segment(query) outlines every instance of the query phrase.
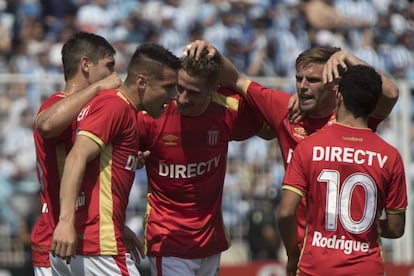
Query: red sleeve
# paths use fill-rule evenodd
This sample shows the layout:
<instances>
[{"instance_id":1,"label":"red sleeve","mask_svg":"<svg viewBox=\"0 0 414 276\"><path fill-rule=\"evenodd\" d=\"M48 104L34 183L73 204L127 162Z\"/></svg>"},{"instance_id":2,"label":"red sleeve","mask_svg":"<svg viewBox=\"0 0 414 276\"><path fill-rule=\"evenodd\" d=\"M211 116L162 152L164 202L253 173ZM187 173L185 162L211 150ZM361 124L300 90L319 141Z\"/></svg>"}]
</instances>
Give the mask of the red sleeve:
<instances>
[{"instance_id":1,"label":"red sleeve","mask_svg":"<svg viewBox=\"0 0 414 276\"><path fill-rule=\"evenodd\" d=\"M39 109L37 116L42 112L52 106L57 102L62 99L66 97L67 96L63 93L59 92L52 95L44 101L40 108Z\"/></svg>"},{"instance_id":2,"label":"red sleeve","mask_svg":"<svg viewBox=\"0 0 414 276\"><path fill-rule=\"evenodd\" d=\"M255 82L251 82L248 87L246 92L248 101L252 105L254 110L258 111L263 117L267 124L273 129L278 129L281 124L283 120L287 115L288 111L288 104L291 94L276 90L272 90L261 85Z\"/></svg>"},{"instance_id":3,"label":"red sleeve","mask_svg":"<svg viewBox=\"0 0 414 276\"><path fill-rule=\"evenodd\" d=\"M132 122L126 121L129 117L129 108L127 103L117 96L101 92L98 96L93 99L82 109L77 118L78 124L78 131L86 131L93 134L102 140L106 144L114 138L114 135L118 134L122 128L122 124L127 124Z\"/></svg>"},{"instance_id":4,"label":"red sleeve","mask_svg":"<svg viewBox=\"0 0 414 276\"><path fill-rule=\"evenodd\" d=\"M238 106L237 115L233 124L232 123L231 136L232 140L240 141L245 140L257 134L263 126L264 122L261 115L248 104L242 97L238 96L239 98L239 102Z\"/></svg>"},{"instance_id":5,"label":"red sleeve","mask_svg":"<svg viewBox=\"0 0 414 276\"><path fill-rule=\"evenodd\" d=\"M51 137L47 138L43 137L38 139L42 139L45 144L49 144L54 145L61 142L70 141L73 139L72 135L74 131L76 126L75 122L74 122L70 125L57 136L55 137ZM38 117L42 112L51 107L56 103L61 100L65 98L67 96L63 92L59 92L52 95L44 101L39 110L34 121L37 122ZM34 131L35 135L38 135L38 137L41 137L40 133L38 132L36 122L34 125L35 130Z\"/></svg>"},{"instance_id":6,"label":"red sleeve","mask_svg":"<svg viewBox=\"0 0 414 276\"><path fill-rule=\"evenodd\" d=\"M392 176L391 181L387 187L386 194L385 204L385 208L389 213L403 211L407 206L407 196L405 174L403 164L403 162L400 155L396 152L395 162L393 162L393 166L391 174Z\"/></svg>"}]
</instances>

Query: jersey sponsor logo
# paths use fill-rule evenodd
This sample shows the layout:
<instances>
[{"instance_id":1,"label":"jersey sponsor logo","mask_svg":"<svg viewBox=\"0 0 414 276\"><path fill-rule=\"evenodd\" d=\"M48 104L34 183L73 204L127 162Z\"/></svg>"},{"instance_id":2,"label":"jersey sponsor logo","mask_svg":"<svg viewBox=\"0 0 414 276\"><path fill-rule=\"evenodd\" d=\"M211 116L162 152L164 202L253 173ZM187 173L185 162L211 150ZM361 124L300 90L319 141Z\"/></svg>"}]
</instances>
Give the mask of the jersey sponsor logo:
<instances>
[{"instance_id":1,"label":"jersey sponsor logo","mask_svg":"<svg viewBox=\"0 0 414 276\"><path fill-rule=\"evenodd\" d=\"M190 178L194 177L201 176L209 172L218 167L220 163L221 155L219 154L213 158L204 162L193 163L185 164L171 164L159 162L159 176L177 179L185 178Z\"/></svg>"},{"instance_id":2,"label":"jersey sponsor logo","mask_svg":"<svg viewBox=\"0 0 414 276\"><path fill-rule=\"evenodd\" d=\"M167 135L163 137L162 138L163 142L164 140L164 145L169 146L173 146L177 145L177 142L179 138L177 136L170 134L168 135Z\"/></svg>"},{"instance_id":3,"label":"jersey sponsor logo","mask_svg":"<svg viewBox=\"0 0 414 276\"><path fill-rule=\"evenodd\" d=\"M139 159L137 156L133 155L128 155L128 158L126 164L124 168L127 170L134 172L137 168L137 166Z\"/></svg>"},{"instance_id":4,"label":"jersey sponsor logo","mask_svg":"<svg viewBox=\"0 0 414 276\"><path fill-rule=\"evenodd\" d=\"M77 210L81 207L85 206L85 193L83 192L82 191L81 195L78 196L75 203L75 210Z\"/></svg>"},{"instance_id":5,"label":"jersey sponsor logo","mask_svg":"<svg viewBox=\"0 0 414 276\"><path fill-rule=\"evenodd\" d=\"M367 150L351 148L347 147L332 147L328 146L324 147L320 146L314 146L313 148L312 161L326 161L348 163L353 163L363 165L361 164L372 166L376 163L382 169L388 159L388 156L377 152Z\"/></svg>"},{"instance_id":6,"label":"jersey sponsor logo","mask_svg":"<svg viewBox=\"0 0 414 276\"><path fill-rule=\"evenodd\" d=\"M293 152L294 150L291 148L289 148L288 153L288 155L286 159L286 163L290 163L290 162L292 158Z\"/></svg>"},{"instance_id":7,"label":"jersey sponsor logo","mask_svg":"<svg viewBox=\"0 0 414 276\"><path fill-rule=\"evenodd\" d=\"M339 239L336 234L329 238L322 235L322 233L315 231L313 235L312 246L316 247L333 249L336 250L342 250L345 254L349 255L355 252L361 252L365 253L369 252L369 243L355 240L351 240L345 239L345 236L341 236Z\"/></svg>"},{"instance_id":8,"label":"jersey sponsor logo","mask_svg":"<svg viewBox=\"0 0 414 276\"><path fill-rule=\"evenodd\" d=\"M220 131L218 130L211 130L207 132L207 143L208 145L213 146L217 144L218 143Z\"/></svg>"},{"instance_id":9,"label":"jersey sponsor logo","mask_svg":"<svg viewBox=\"0 0 414 276\"><path fill-rule=\"evenodd\" d=\"M77 121L79 122L80 121L86 117L90 109L90 105L89 105L85 107L80 111L80 112L77 117Z\"/></svg>"},{"instance_id":10,"label":"jersey sponsor logo","mask_svg":"<svg viewBox=\"0 0 414 276\"><path fill-rule=\"evenodd\" d=\"M360 137L356 137L348 136L350 137L346 136L343 136L342 139L348 141L359 142L363 142L364 140L364 139Z\"/></svg>"},{"instance_id":11,"label":"jersey sponsor logo","mask_svg":"<svg viewBox=\"0 0 414 276\"><path fill-rule=\"evenodd\" d=\"M41 212L44 213L48 213L48 208L47 203L43 203L42 206Z\"/></svg>"}]
</instances>

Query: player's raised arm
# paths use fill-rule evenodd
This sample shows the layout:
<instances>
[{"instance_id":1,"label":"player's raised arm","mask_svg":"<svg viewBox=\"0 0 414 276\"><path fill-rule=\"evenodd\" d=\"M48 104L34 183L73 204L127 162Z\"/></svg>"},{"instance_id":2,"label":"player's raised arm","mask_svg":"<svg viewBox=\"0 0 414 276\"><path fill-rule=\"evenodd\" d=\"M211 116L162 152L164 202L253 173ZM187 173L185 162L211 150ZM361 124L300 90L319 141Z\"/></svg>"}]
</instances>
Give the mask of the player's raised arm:
<instances>
[{"instance_id":1,"label":"player's raised arm","mask_svg":"<svg viewBox=\"0 0 414 276\"><path fill-rule=\"evenodd\" d=\"M246 79L237 69L232 62L225 57L214 47L214 45L206 41L200 40L196 40L187 46L184 50L184 54L188 54L189 56L193 57L197 60L200 56L203 49L208 49L208 57L220 56L221 62L221 68L219 78L217 82L220 86L230 88L238 92L242 92L245 84Z\"/></svg>"},{"instance_id":2,"label":"player's raised arm","mask_svg":"<svg viewBox=\"0 0 414 276\"><path fill-rule=\"evenodd\" d=\"M347 70L348 66L359 65L365 65L369 66L368 64L347 51L341 50L332 55L326 63L324 67L323 75L323 79L324 83L331 82L339 79L341 70ZM376 70L378 74L380 74L382 82L382 93L380 98L374 111L371 116L379 119L383 119L387 117L391 111L398 99L399 95L398 87L383 73Z\"/></svg>"},{"instance_id":3,"label":"player's raised arm","mask_svg":"<svg viewBox=\"0 0 414 276\"><path fill-rule=\"evenodd\" d=\"M50 107L40 113L35 120L35 125L41 135L46 138L55 137L59 135L73 122L83 106L90 100L100 91L104 89L110 89L119 87L122 82L117 73L112 73L112 74L101 80L91 84L77 93L72 93L65 98L55 103ZM69 89L76 89L76 87L72 87Z\"/></svg>"}]
</instances>

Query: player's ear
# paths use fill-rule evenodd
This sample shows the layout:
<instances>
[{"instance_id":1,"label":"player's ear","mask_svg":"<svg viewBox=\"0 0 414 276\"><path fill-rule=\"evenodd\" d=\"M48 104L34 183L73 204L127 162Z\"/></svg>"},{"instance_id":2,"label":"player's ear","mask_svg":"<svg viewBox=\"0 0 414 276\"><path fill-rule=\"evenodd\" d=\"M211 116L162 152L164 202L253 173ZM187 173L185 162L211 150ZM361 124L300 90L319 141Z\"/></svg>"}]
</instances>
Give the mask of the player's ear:
<instances>
[{"instance_id":1,"label":"player's ear","mask_svg":"<svg viewBox=\"0 0 414 276\"><path fill-rule=\"evenodd\" d=\"M88 57L84 56L82 58L81 56L80 64L82 71L86 72L90 72L91 62Z\"/></svg>"},{"instance_id":2,"label":"player's ear","mask_svg":"<svg viewBox=\"0 0 414 276\"><path fill-rule=\"evenodd\" d=\"M339 89L336 89L336 104L337 108L341 107L343 104L343 96L341 92L340 93Z\"/></svg>"},{"instance_id":3,"label":"player's ear","mask_svg":"<svg viewBox=\"0 0 414 276\"><path fill-rule=\"evenodd\" d=\"M334 81L332 85L333 92L334 90L336 94L337 92L338 94L339 85L339 81L335 80Z\"/></svg>"},{"instance_id":4,"label":"player's ear","mask_svg":"<svg viewBox=\"0 0 414 276\"><path fill-rule=\"evenodd\" d=\"M146 77L141 74L138 74L136 77L136 84L139 91L145 91L145 90L147 86L147 82L148 82Z\"/></svg>"}]
</instances>

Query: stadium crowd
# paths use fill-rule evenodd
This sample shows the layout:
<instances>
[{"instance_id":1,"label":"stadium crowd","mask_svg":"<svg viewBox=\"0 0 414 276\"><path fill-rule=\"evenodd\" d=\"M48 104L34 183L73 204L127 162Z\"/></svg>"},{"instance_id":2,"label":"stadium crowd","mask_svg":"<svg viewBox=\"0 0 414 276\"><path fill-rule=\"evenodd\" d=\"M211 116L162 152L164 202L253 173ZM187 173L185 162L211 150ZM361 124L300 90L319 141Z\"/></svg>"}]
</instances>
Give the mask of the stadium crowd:
<instances>
[{"instance_id":1,"label":"stadium crowd","mask_svg":"<svg viewBox=\"0 0 414 276\"><path fill-rule=\"evenodd\" d=\"M80 30L97 33L108 39L116 49L116 71L124 75L129 57L140 42L149 41L161 44L179 56L187 43L199 39L207 40L215 45L220 52L231 60L241 72L252 77L280 77L293 79L295 72L295 59L300 52L314 45L330 45L347 49L366 62L397 79L414 80L414 2L405 0L357 0L310 0L306 1L292 0L152 0L0 0L0 73L20 74L30 80L50 80L43 82L25 82L8 80L0 84L0 224L8 226L12 235L27 243L31 226L40 208L36 202L39 186L35 173L36 164L32 129L34 116L43 98L58 90L63 80L60 51L63 43L72 34ZM280 198L279 193L284 170L277 142L269 142L255 137L243 142L230 142L228 166L224 190L223 208L224 220L234 238L248 239L257 236L248 230L260 232L260 225L275 225L274 210ZM146 177L144 169L136 173L136 181L130 196L129 213L129 224L137 233L142 234L142 217L145 210ZM252 244L271 244L275 247L258 253L261 248L252 248L251 258L277 258L278 242L256 241ZM293 94L294 88L293 82L271 84ZM61 81L51 82L49 75L62 74Z\"/></svg>"}]
</instances>

